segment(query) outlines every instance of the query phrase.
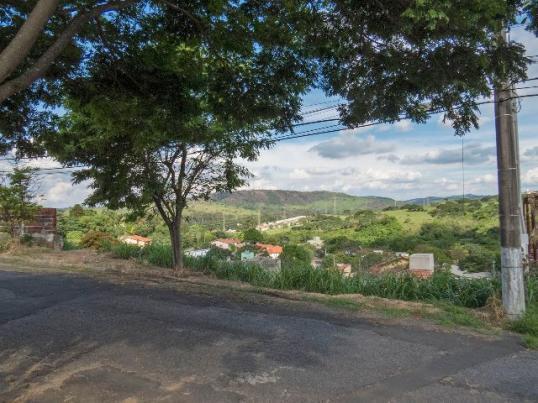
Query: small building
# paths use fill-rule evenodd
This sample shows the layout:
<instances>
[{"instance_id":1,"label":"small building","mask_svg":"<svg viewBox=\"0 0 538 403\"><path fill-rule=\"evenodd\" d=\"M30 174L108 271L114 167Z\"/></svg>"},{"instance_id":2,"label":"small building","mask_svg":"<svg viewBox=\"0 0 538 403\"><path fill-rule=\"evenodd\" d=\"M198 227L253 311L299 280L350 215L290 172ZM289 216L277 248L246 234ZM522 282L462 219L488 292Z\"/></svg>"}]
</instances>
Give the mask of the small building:
<instances>
[{"instance_id":1,"label":"small building","mask_svg":"<svg viewBox=\"0 0 538 403\"><path fill-rule=\"evenodd\" d=\"M428 278L432 276L434 272L434 255L431 253L419 253L410 255L409 260L409 270L412 275L419 278Z\"/></svg>"},{"instance_id":2,"label":"small building","mask_svg":"<svg viewBox=\"0 0 538 403\"><path fill-rule=\"evenodd\" d=\"M210 249L191 249L193 250L189 250L185 251L185 255L191 257L197 258L206 256Z\"/></svg>"},{"instance_id":3,"label":"small building","mask_svg":"<svg viewBox=\"0 0 538 403\"><path fill-rule=\"evenodd\" d=\"M255 257L255 256L254 252L250 251L246 250L248 251L245 251L241 252L241 261L253 260Z\"/></svg>"},{"instance_id":4,"label":"small building","mask_svg":"<svg viewBox=\"0 0 538 403\"><path fill-rule=\"evenodd\" d=\"M260 242L256 243L256 247L261 250L266 252L271 258L276 259L282 254L283 250L282 246L276 245L267 244L259 243Z\"/></svg>"},{"instance_id":5,"label":"small building","mask_svg":"<svg viewBox=\"0 0 538 403\"><path fill-rule=\"evenodd\" d=\"M337 263L336 265L336 269L345 277L351 277L352 275L352 265L347 263Z\"/></svg>"},{"instance_id":6,"label":"small building","mask_svg":"<svg viewBox=\"0 0 538 403\"><path fill-rule=\"evenodd\" d=\"M398 257L405 258L409 258L409 253L405 252L395 252L395 256Z\"/></svg>"},{"instance_id":7,"label":"small building","mask_svg":"<svg viewBox=\"0 0 538 403\"><path fill-rule=\"evenodd\" d=\"M137 235L127 235L129 236L124 236L119 239L123 243L131 245L135 245L140 247L144 247L151 244L151 239L149 238Z\"/></svg>"},{"instance_id":8,"label":"small building","mask_svg":"<svg viewBox=\"0 0 538 403\"><path fill-rule=\"evenodd\" d=\"M380 255L384 254L384 251L379 249L378 249L371 251L375 254L379 254Z\"/></svg>"},{"instance_id":9,"label":"small building","mask_svg":"<svg viewBox=\"0 0 538 403\"><path fill-rule=\"evenodd\" d=\"M21 237L26 235L32 237L33 241L40 245L56 249L63 249L63 237L57 233L57 210L54 208L38 208L30 222L21 224L21 225L14 228L15 235ZM9 231L10 229L0 225L0 229L10 232Z\"/></svg>"},{"instance_id":10,"label":"small building","mask_svg":"<svg viewBox=\"0 0 538 403\"><path fill-rule=\"evenodd\" d=\"M211 246L212 245L220 249L226 250L230 250L232 247L239 248L243 246L243 245L240 239L234 238L221 238L215 240L211 242Z\"/></svg>"},{"instance_id":11,"label":"small building","mask_svg":"<svg viewBox=\"0 0 538 403\"><path fill-rule=\"evenodd\" d=\"M316 249L320 249L323 248L324 244L324 241L318 236L315 237L307 241L308 244L312 246Z\"/></svg>"}]
</instances>

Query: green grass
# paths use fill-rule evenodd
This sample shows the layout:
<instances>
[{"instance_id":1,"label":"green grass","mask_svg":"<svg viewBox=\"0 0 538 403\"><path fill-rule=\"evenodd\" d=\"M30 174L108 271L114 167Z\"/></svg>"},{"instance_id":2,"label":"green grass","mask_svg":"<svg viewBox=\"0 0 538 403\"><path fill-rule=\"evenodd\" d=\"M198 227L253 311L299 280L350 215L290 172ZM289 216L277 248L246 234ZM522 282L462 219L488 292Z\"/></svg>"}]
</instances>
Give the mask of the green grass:
<instances>
[{"instance_id":1,"label":"green grass","mask_svg":"<svg viewBox=\"0 0 538 403\"><path fill-rule=\"evenodd\" d=\"M435 305L440 311L427 315L427 316L435 322L444 326L461 326L470 327L476 329L485 329L489 327L485 322L477 317L468 309L450 304L437 302Z\"/></svg>"},{"instance_id":2,"label":"green grass","mask_svg":"<svg viewBox=\"0 0 538 403\"><path fill-rule=\"evenodd\" d=\"M508 326L509 329L518 333L521 333L526 344L528 348L538 349L538 305L536 303L528 307L527 311L522 319L512 322Z\"/></svg>"},{"instance_id":3,"label":"green grass","mask_svg":"<svg viewBox=\"0 0 538 403\"><path fill-rule=\"evenodd\" d=\"M446 272L437 272L429 279L421 280L408 275L395 275L375 276L364 274L350 278L343 277L337 270L314 270L308 266L284 267L278 273L269 272L258 266L235 261L231 262L216 260L212 258L193 258L185 257L185 265L192 270L214 275L218 278L241 281L260 287L288 290L299 290L333 295L355 293L394 299L413 301L442 301L461 306L473 308L484 306L489 298L498 291L498 283L487 280L458 279ZM151 264L163 267L172 267L170 246L154 244L141 250L130 247L118 246L112 248L112 253L121 258L136 258L144 260Z\"/></svg>"}]
</instances>

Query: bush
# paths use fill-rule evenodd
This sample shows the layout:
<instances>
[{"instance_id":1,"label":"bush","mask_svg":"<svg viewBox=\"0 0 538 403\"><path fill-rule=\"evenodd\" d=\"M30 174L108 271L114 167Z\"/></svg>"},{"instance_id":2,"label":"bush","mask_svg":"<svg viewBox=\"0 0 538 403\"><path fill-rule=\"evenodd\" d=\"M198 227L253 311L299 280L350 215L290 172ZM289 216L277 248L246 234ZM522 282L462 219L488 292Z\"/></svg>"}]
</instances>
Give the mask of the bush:
<instances>
[{"instance_id":1,"label":"bush","mask_svg":"<svg viewBox=\"0 0 538 403\"><path fill-rule=\"evenodd\" d=\"M106 248L113 244L115 240L110 234L105 232L99 231L89 231L82 236L80 243L81 246L85 248L100 249Z\"/></svg>"},{"instance_id":2,"label":"bush","mask_svg":"<svg viewBox=\"0 0 538 403\"><path fill-rule=\"evenodd\" d=\"M135 245L131 245L123 243L119 243L119 244L112 246L111 251L113 256L121 259L140 258L142 257L143 249Z\"/></svg>"},{"instance_id":3,"label":"bush","mask_svg":"<svg viewBox=\"0 0 538 403\"><path fill-rule=\"evenodd\" d=\"M20 239L21 244L27 246L32 246L34 242L32 235L28 234L24 234Z\"/></svg>"},{"instance_id":4,"label":"bush","mask_svg":"<svg viewBox=\"0 0 538 403\"><path fill-rule=\"evenodd\" d=\"M69 231L65 233L65 237L64 238L66 243L68 242L71 244L78 246L81 244L82 237L84 236L84 233L81 231L74 230L76 231Z\"/></svg>"},{"instance_id":5,"label":"bush","mask_svg":"<svg viewBox=\"0 0 538 403\"><path fill-rule=\"evenodd\" d=\"M471 272L478 272L491 271L493 263L497 263L498 258L498 254L480 245L474 244L469 244L465 246L468 252L467 256L460 260L460 267L464 270Z\"/></svg>"},{"instance_id":6,"label":"bush","mask_svg":"<svg viewBox=\"0 0 538 403\"><path fill-rule=\"evenodd\" d=\"M4 252L8 250L10 248L12 240L11 236L8 233L0 232L0 252Z\"/></svg>"},{"instance_id":7,"label":"bush","mask_svg":"<svg viewBox=\"0 0 538 403\"><path fill-rule=\"evenodd\" d=\"M147 246L143 250L143 256L146 261L151 264L157 266L170 268L173 264L173 253L170 245L156 244L152 244Z\"/></svg>"},{"instance_id":8,"label":"bush","mask_svg":"<svg viewBox=\"0 0 538 403\"><path fill-rule=\"evenodd\" d=\"M287 245L283 247L283 252L280 257L282 263L282 267L306 267L311 270L311 263L312 255L311 251L306 248L299 245Z\"/></svg>"},{"instance_id":9,"label":"bush","mask_svg":"<svg viewBox=\"0 0 538 403\"><path fill-rule=\"evenodd\" d=\"M247 242L263 242L264 238L262 233L258 230L254 228L250 228L250 229L245 230L242 235L243 235L243 240Z\"/></svg>"}]
</instances>

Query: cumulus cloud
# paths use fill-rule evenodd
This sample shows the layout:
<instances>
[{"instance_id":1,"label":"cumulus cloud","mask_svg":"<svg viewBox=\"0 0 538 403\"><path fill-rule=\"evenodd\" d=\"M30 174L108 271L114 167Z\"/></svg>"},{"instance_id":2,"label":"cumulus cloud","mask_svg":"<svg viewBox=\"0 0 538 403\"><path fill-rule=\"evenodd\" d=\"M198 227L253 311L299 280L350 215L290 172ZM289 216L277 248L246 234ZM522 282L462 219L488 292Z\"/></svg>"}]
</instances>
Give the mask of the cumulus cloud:
<instances>
[{"instance_id":1,"label":"cumulus cloud","mask_svg":"<svg viewBox=\"0 0 538 403\"><path fill-rule=\"evenodd\" d=\"M478 176L471 180L470 184L493 184L497 183L497 178L495 175L491 174L486 174L484 175Z\"/></svg>"},{"instance_id":2,"label":"cumulus cloud","mask_svg":"<svg viewBox=\"0 0 538 403\"><path fill-rule=\"evenodd\" d=\"M365 138L358 138L354 135L344 134L320 143L310 148L309 152L314 152L323 158L334 159L344 158L361 155L376 154L380 154L393 151L395 148L394 144L381 142L376 141L375 137L371 135Z\"/></svg>"},{"instance_id":3,"label":"cumulus cloud","mask_svg":"<svg viewBox=\"0 0 538 403\"><path fill-rule=\"evenodd\" d=\"M527 182L531 184L538 184L538 168L534 168L527 171L527 172L525 177Z\"/></svg>"},{"instance_id":4,"label":"cumulus cloud","mask_svg":"<svg viewBox=\"0 0 538 403\"><path fill-rule=\"evenodd\" d=\"M538 146L536 146L525 150L523 153L523 159L529 161L527 160L532 160L538 158Z\"/></svg>"},{"instance_id":5,"label":"cumulus cloud","mask_svg":"<svg viewBox=\"0 0 538 403\"><path fill-rule=\"evenodd\" d=\"M411 165L414 164L422 164L426 163L433 164L446 164L461 163L461 148L455 148L451 149L444 149L427 152L423 154L409 155L404 156L400 161L403 164ZM495 147L485 147L480 144L476 143L467 145L464 150L464 159L466 164L479 164L488 162L490 158L496 154L496 150Z\"/></svg>"}]
</instances>

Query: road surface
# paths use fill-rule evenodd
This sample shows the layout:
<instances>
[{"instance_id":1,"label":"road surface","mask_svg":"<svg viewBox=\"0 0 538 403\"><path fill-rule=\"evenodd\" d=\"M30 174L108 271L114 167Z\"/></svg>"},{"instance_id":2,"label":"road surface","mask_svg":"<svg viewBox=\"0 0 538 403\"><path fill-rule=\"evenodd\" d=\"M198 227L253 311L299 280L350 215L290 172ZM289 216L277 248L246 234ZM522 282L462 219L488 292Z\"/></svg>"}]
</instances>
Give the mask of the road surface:
<instances>
[{"instance_id":1,"label":"road surface","mask_svg":"<svg viewBox=\"0 0 538 403\"><path fill-rule=\"evenodd\" d=\"M494 339L442 331L414 324L387 323L365 319L311 304L286 301L252 294L210 290L192 285L175 290L140 282L124 283L76 275L19 272L3 269L0 273L0 401L68 402L225 402L248 401L273 402L320 402L395 401L399 402L440 401L538 401L538 352L525 351L517 337L507 335Z\"/></svg>"}]
</instances>

